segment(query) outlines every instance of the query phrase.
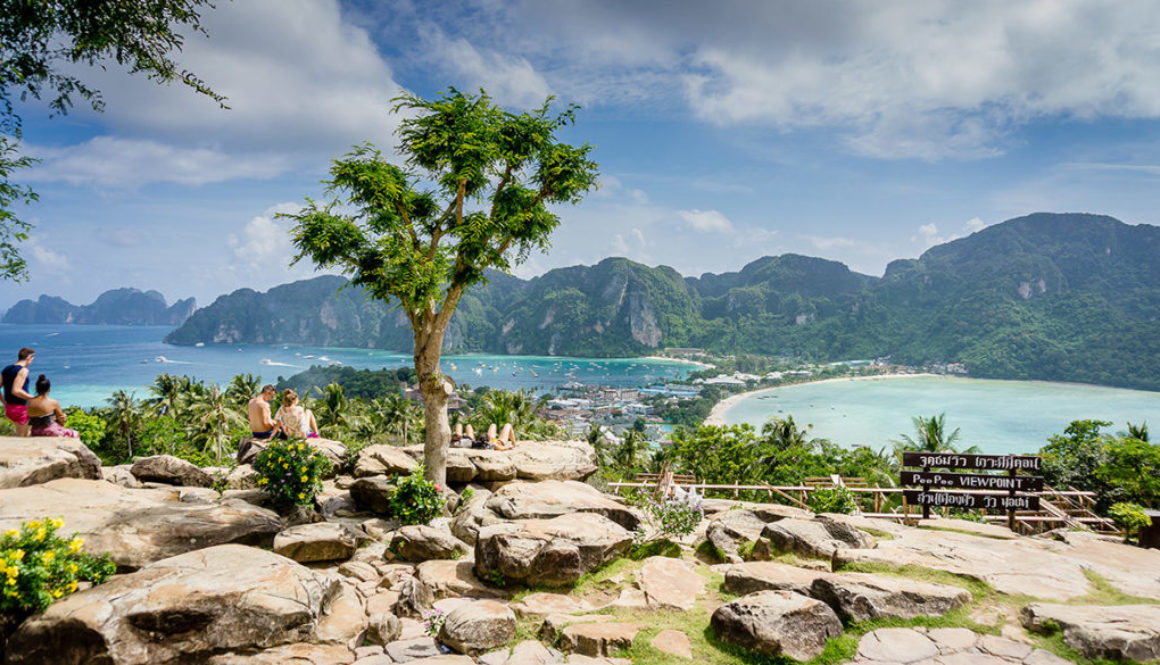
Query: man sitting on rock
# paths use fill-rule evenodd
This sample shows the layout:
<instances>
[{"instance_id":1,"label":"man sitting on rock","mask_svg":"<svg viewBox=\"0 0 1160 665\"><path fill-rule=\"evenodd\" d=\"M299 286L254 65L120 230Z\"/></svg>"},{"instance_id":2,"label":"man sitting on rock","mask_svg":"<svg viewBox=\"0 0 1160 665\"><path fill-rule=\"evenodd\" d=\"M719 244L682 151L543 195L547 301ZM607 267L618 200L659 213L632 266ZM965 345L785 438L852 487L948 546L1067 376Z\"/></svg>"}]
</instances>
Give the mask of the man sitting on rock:
<instances>
[{"instance_id":1,"label":"man sitting on rock","mask_svg":"<svg viewBox=\"0 0 1160 665\"><path fill-rule=\"evenodd\" d=\"M27 412L27 401L34 396L27 391L29 372L29 366L33 361L35 354L33 349L26 347L19 349L17 362L4 368L0 374L2 378L2 386L6 417L14 423L16 436L26 437L30 435Z\"/></svg>"},{"instance_id":2,"label":"man sitting on rock","mask_svg":"<svg viewBox=\"0 0 1160 665\"><path fill-rule=\"evenodd\" d=\"M270 439L277 432L279 425L271 416L270 403L276 395L276 388L272 385L268 384L262 387L261 393L248 402L248 415L253 439Z\"/></svg>"}]
</instances>

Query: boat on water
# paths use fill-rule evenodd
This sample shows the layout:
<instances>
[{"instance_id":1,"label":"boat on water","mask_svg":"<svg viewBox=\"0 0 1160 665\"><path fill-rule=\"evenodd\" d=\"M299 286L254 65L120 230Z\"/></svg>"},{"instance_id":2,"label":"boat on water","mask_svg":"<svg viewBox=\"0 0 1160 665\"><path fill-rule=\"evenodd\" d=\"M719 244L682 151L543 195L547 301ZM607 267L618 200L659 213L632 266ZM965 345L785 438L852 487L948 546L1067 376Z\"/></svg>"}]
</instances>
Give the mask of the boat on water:
<instances>
[{"instance_id":1,"label":"boat on water","mask_svg":"<svg viewBox=\"0 0 1160 665\"><path fill-rule=\"evenodd\" d=\"M482 374L482 368L477 367L473 369L473 371L477 376L481 376Z\"/></svg>"},{"instance_id":2,"label":"boat on water","mask_svg":"<svg viewBox=\"0 0 1160 665\"><path fill-rule=\"evenodd\" d=\"M308 354L301 357L308 359L313 359L317 356L310 354Z\"/></svg>"},{"instance_id":3,"label":"boat on water","mask_svg":"<svg viewBox=\"0 0 1160 665\"><path fill-rule=\"evenodd\" d=\"M157 356L154 360L155 362L162 363L170 362L170 360L164 356L163 355L161 356Z\"/></svg>"},{"instance_id":4,"label":"boat on water","mask_svg":"<svg viewBox=\"0 0 1160 665\"><path fill-rule=\"evenodd\" d=\"M273 361L268 358L264 358L259 361L259 364L264 365L273 365Z\"/></svg>"},{"instance_id":5,"label":"boat on water","mask_svg":"<svg viewBox=\"0 0 1160 665\"><path fill-rule=\"evenodd\" d=\"M319 355L318 360L326 362L330 362L330 360L328 357L324 356L320 356Z\"/></svg>"},{"instance_id":6,"label":"boat on water","mask_svg":"<svg viewBox=\"0 0 1160 665\"><path fill-rule=\"evenodd\" d=\"M202 342L196 342L194 346L198 348L204 347L206 343Z\"/></svg>"},{"instance_id":7,"label":"boat on water","mask_svg":"<svg viewBox=\"0 0 1160 665\"><path fill-rule=\"evenodd\" d=\"M341 366L344 364L340 361L336 360L330 360L327 365L333 367L337 366Z\"/></svg>"}]
</instances>

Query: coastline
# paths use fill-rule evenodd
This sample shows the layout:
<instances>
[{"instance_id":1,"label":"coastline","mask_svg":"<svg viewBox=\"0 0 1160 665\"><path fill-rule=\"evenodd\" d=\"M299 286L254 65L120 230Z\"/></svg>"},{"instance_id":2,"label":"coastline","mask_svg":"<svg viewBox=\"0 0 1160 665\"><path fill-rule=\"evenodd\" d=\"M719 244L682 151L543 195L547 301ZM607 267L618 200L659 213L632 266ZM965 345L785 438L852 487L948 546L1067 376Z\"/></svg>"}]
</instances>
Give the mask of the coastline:
<instances>
[{"instance_id":1,"label":"coastline","mask_svg":"<svg viewBox=\"0 0 1160 665\"><path fill-rule=\"evenodd\" d=\"M705 369L716 367L714 365L697 361L679 358L675 358L663 356L645 356L639 358L644 359L671 362L693 365Z\"/></svg>"},{"instance_id":2,"label":"coastline","mask_svg":"<svg viewBox=\"0 0 1160 665\"><path fill-rule=\"evenodd\" d=\"M724 414L742 400L755 396L769 393L784 388L800 385L847 381L880 380L899 378L936 377L941 375L929 373L890 373L865 376L848 376L800 382L787 385L775 386L731 395L715 404L703 422L707 425L714 425L721 426L725 425Z\"/></svg>"}]
</instances>

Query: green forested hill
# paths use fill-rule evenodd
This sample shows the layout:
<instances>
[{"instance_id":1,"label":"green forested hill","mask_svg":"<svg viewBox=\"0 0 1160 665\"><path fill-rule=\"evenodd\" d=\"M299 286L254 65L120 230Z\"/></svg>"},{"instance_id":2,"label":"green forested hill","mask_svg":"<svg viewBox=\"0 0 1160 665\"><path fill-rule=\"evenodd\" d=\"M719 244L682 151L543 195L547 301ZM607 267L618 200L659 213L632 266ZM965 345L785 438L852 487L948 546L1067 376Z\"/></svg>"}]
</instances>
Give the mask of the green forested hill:
<instances>
[{"instance_id":1,"label":"green forested hill","mask_svg":"<svg viewBox=\"0 0 1160 665\"><path fill-rule=\"evenodd\" d=\"M917 259L894 261L881 279L858 274L837 262L795 255L760 258L736 272L685 279L669 267L649 267L616 257L595 265L556 269L529 281L498 274L463 298L447 336L447 350L579 356L631 356L665 347L692 346L721 351L787 355L819 360L890 356L898 363L963 362L974 376L1077 381L1160 389L1160 227L1130 226L1109 217L1079 214L1036 214L991 226L969 237L931 248ZM348 288L339 292L341 277L323 277L278 287L262 295L246 288L218 299L169 336L170 342L285 342L407 350L412 339L404 317Z\"/></svg>"}]
</instances>

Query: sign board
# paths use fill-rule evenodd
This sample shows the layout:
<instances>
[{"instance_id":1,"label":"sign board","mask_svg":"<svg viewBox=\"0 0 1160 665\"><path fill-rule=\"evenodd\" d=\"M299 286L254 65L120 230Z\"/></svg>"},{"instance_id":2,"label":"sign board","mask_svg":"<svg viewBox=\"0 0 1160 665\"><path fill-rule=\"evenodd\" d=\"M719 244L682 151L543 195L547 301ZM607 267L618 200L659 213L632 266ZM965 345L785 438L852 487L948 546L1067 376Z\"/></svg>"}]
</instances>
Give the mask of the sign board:
<instances>
[{"instance_id":1,"label":"sign board","mask_svg":"<svg viewBox=\"0 0 1160 665\"><path fill-rule=\"evenodd\" d=\"M1029 510L1033 511L1039 509L1039 496L1017 496L998 494L913 490L906 489L903 494L908 503L928 507L945 507L965 509L1013 510Z\"/></svg>"},{"instance_id":2,"label":"sign board","mask_svg":"<svg viewBox=\"0 0 1160 665\"><path fill-rule=\"evenodd\" d=\"M991 455L952 453L904 452L902 465L908 467L941 468L1012 471L1017 470L1040 471L1040 460L1039 456Z\"/></svg>"},{"instance_id":3,"label":"sign board","mask_svg":"<svg viewBox=\"0 0 1160 665\"><path fill-rule=\"evenodd\" d=\"M915 485L927 488L961 488L983 490L1037 492L1042 491L1044 484L1043 478L1038 476L1025 476L966 474L943 472L919 471L904 471L900 475L900 485Z\"/></svg>"}]
</instances>

